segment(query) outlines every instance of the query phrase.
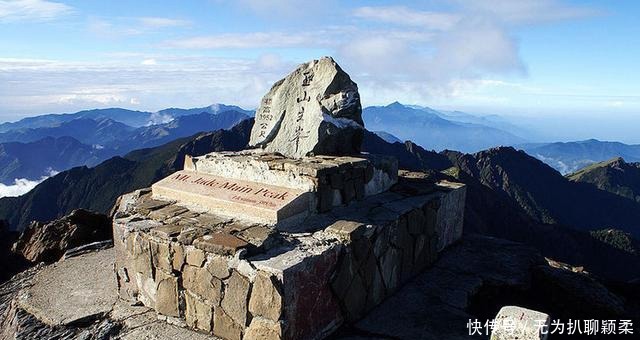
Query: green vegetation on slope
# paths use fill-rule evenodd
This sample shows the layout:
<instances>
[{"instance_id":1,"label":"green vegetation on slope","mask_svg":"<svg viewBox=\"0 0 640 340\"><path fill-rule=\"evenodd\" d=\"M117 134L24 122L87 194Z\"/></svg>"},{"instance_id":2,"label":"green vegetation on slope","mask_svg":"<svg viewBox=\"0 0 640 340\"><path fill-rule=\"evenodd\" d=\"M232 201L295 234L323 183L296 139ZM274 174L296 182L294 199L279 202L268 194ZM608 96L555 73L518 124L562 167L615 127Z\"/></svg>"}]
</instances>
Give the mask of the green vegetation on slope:
<instances>
[{"instance_id":1,"label":"green vegetation on slope","mask_svg":"<svg viewBox=\"0 0 640 340\"><path fill-rule=\"evenodd\" d=\"M593 237L606 243L616 248L632 254L639 254L640 247L640 243L629 234L619 230L613 229L605 229L603 230L591 231L590 233Z\"/></svg>"},{"instance_id":2,"label":"green vegetation on slope","mask_svg":"<svg viewBox=\"0 0 640 340\"><path fill-rule=\"evenodd\" d=\"M567 178L574 182L589 183L600 189L635 201L640 203L640 163L627 163L621 158L615 158L610 160L590 165L574 173L567 175Z\"/></svg>"}]
</instances>

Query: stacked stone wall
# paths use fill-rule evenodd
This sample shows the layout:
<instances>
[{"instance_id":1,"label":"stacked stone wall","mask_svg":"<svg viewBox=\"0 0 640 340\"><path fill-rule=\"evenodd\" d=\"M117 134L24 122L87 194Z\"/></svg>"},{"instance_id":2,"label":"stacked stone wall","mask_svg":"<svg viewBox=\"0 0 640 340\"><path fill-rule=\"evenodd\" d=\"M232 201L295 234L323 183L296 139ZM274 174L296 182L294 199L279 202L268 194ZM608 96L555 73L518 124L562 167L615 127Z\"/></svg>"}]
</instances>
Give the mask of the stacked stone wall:
<instances>
[{"instance_id":1,"label":"stacked stone wall","mask_svg":"<svg viewBox=\"0 0 640 340\"><path fill-rule=\"evenodd\" d=\"M320 338L330 333L342 323L356 321L436 260L441 240L454 240L454 236L442 234L455 229L448 220L463 213L464 187L429 186L408 184L402 181L392 192L374 196L359 203L336 209L329 214L317 215L305 231L291 232L279 231L270 226L246 224L208 214L195 213L177 205L152 199L147 191L139 191L122 197L114 221L114 234L117 256L116 269L121 297L133 303L140 303L154 309L165 321L228 339L281 339ZM441 203L454 200L458 209L444 208Z\"/></svg>"}]
</instances>

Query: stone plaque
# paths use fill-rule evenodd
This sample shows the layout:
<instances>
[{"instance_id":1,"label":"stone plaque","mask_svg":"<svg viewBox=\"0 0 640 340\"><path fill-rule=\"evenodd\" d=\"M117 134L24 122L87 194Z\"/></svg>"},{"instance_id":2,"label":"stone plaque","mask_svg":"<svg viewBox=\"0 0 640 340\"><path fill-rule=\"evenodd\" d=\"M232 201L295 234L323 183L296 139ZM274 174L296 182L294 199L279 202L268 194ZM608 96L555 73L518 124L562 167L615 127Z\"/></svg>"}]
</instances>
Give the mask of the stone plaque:
<instances>
[{"instance_id":1,"label":"stone plaque","mask_svg":"<svg viewBox=\"0 0 640 340\"><path fill-rule=\"evenodd\" d=\"M289 188L258 183L187 171L183 170L175 173L152 185L152 192L154 197L162 199L174 200L180 203L198 206L208 210L209 212L264 223L276 223L288 218L304 214L309 210L309 194L299 190Z\"/></svg>"}]
</instances>

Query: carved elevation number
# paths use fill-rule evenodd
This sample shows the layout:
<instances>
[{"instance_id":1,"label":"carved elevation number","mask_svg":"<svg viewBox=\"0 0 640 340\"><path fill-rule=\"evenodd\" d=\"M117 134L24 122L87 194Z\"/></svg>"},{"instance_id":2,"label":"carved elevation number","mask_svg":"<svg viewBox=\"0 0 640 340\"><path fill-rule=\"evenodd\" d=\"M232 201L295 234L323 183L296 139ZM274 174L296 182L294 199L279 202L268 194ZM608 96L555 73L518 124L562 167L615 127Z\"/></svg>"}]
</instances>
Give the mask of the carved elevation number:
<instances>
[{"instance_id":1,"label":"carved elevation number","mask_svg":"<svg viewBox=\"0 0 640 340\"><path fill-rule=\"evenodd\" d=\"M257 116L258 120L267 121L272 121L274 117L270 112L270 107L272 100L271 98L265 98L262 102L263 104L261 112L259 112ZM260 131L258 136L261 138L266 138L267 131L269 124L268 122L261 122L260 125Z\"/></svg>"}]
</instances>

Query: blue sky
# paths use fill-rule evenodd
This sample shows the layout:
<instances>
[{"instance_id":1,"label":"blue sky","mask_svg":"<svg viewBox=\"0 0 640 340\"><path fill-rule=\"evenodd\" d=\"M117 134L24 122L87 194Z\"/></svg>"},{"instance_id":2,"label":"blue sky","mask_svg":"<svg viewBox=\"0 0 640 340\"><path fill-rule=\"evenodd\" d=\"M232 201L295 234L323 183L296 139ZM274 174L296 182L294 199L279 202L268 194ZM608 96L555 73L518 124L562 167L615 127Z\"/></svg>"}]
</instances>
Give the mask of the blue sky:
<instances>
[{"instance_id":1,"label":"blue sky","mask_svg":"<svg viewBox=\"0 0 640 340\"><path fill-rule=\"evenodd\" d=\"M218 102L254 108L273 82L288 73L296 64L325 55L332 55L359 85L364 106L383 105L396 100L404 103L518 117L528 123L553 124L578 118L592 121L583 134L589 137L607 121L612 132L628 129L617 138L629 141L636 130L628 124L640 123L640 23L640 4L636 1L487 0L379 1L345 1L327 0L317 4L296 0L106 1L0 0L0 122L30 115L103 107L122 107L151 111L167 107L196 107Z\"/></svg>"}]
</instances>

